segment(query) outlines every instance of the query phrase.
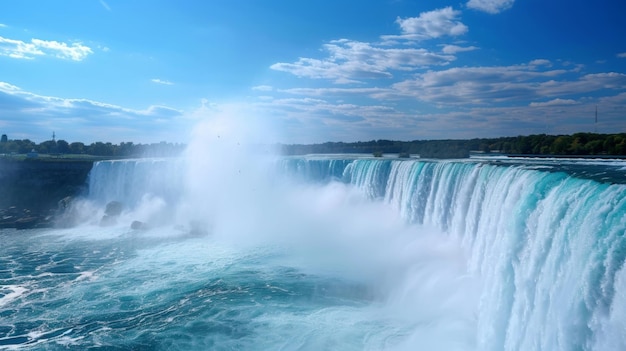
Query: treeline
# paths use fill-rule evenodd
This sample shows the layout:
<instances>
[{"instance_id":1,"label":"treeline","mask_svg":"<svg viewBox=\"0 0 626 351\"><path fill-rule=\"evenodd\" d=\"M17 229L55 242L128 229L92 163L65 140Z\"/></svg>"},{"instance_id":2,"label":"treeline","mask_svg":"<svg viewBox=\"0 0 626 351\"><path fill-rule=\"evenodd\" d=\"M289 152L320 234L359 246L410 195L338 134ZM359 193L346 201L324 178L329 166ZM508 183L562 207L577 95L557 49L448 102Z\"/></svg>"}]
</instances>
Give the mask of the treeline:
<instances>
[{"instance_id":1,"label":"treeline","mask_svg":"<svg viewBox=\"0 0 626 351\"><path fill-rule=\"evenodd\" d=\"M278 145L284 155L343 153L390 154L404 154L419 155L424 158L460 158L469 157L470 151L477 151L485 153L497 153L527 155L626 156L626 133L613 134L577 133L572 135L548 135L544 134L524 136L492 138L480 138L465 140L425 140L405 141L377 140L347 143L341 142L328 142L320 144L302 144ZM25 154L33 152L44 154L79 154L109 157L159 157L178 156L185 148L186 144L175 144L163 142L150 144L135 144L131 142L123 142L119 144L113 144L109 142L96 142L88 145L81 142L68 143L64 140L49 140L38 144L27 139L19 140L10 140L3 134L0 140L0 154Z\"/></svg>"},{"instance_id":2,"label":"treeline","mask_svg":"<svg viewBox=\"0 0 626 351\"><path fill-rule=\"evenodd\" d=\"M488 138L481 138L466 140L425 140L405 141L375 140L364 142L345 143L341 142L329 142L321 144L301 145L281 145L282 152L287 155L297 155L315 153L337 153L406 154L419 155L425 158L460 158L469 157L470 151L477 151L485 153L498 153L528 155L587 155L626 156L626 133L614 134L578 133L571 135L548 135L544 134L512 137Z\"/></svg>"},{"instance_id":3,"label":"treeline","mask_svg":"<svg viewBox=\"0 0 626 351\"><path fill-rule=\"evenodd\" d=\"M66 154L85 155L112 157L160 157L177 156L187 147L183 144L175 144L163 142L148 144L135 144L132 142L123 142L119 144L113 144L109 142L97 142L89 144L85 144L81 142L74 142L70 143L64 140L49 140L38 144L27 139L19 140L10 140L6 135L2 135L0 142L0 154L26 154L34 152L41 154L53 154L62 155Z\"/></svg>"}]
</instances>

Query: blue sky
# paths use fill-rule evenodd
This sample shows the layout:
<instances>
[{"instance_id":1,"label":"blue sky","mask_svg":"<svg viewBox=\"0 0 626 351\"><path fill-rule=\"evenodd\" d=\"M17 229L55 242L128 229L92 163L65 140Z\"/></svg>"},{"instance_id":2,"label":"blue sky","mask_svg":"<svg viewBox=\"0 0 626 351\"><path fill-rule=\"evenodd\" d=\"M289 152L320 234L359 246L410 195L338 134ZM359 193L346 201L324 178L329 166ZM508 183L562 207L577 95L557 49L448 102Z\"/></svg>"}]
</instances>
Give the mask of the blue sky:
<instances>
[{"instance_id":1,"label":"blue sky","mask_svg":"<svg viewBox=\"0 0 626 351\"><path fill-rule=\"evenodd\" d=\"M213 119L232 120L235 127L258 126L259 141L301 143L382 139L409 140L513 136L543 133L564 134L579 132L626 133L626 25L623 20L626 4L617 0L476 0L462 1L352 0L314 1L242 0L183 1L70 0L60 1L8 0L0 2L0 132L12 139L50 140L53 130L59 139L86 142L187 142L195 125ZM598 124L594 123L596 105L598 109Z\"/></svg>"}]
</instances>

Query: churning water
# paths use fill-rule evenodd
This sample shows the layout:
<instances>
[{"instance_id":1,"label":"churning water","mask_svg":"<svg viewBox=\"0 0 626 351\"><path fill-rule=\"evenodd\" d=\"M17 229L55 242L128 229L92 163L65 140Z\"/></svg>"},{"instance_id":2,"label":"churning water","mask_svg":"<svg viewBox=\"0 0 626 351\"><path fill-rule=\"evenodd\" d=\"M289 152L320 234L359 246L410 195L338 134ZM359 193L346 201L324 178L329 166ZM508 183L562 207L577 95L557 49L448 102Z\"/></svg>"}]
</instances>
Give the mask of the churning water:
<instances>
[{"instance_id":1,"label":"churning water","mask_svg":"<svg viewBox=\"0 0 626 351\"><path fill-rule=\"evenodd\" d=\"M439 161L360 158L347 155L271 159L227 157L195 154L193 158L170 160L131 160L98 162L91 171L89 198L75 204L85 223L70 229L16 231L0 230L0 349L65 350L571 350L626 350L626 190L623 164L616 162L595 163L583 160ZM126 208L113 227L97 225L107 201L122 201ZM135 219L152 227L147 230L130 229Z\"/></svg>"}]
</instances>

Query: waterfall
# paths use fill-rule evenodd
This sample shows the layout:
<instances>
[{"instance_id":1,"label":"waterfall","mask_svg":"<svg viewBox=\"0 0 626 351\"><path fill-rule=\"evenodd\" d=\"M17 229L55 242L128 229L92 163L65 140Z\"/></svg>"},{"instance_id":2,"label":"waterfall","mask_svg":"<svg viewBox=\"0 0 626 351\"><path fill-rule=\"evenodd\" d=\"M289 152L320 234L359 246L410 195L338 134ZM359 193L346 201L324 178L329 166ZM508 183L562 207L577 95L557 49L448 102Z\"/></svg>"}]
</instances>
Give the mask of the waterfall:
<instances>
[{"instance_id":1,"label":"waterfall","mask_svg":"<svg viewBox=\"0 0 626 351\"><path fill-rule=\"evenodd\" d=\"M368 197L393 207L409 222L434 226L460 241L467 254L467 273L481 278L483 285L477 321L477 341L479 350L561 350L588 349L624 349L626 345L626 324L624 308L626 304L626 270L622 267L626 256L626 185L612 184L574 177L565 172L540 170L524 165L499 165L477 162L442 161L434 162L413 160L407 161L384 159L353 159L346 166L340 180L360 188ZM299 160L309 169L324 169L330 166L328 160Z\"/></svg>"},{"instance_id":2,"label":"waterfall","mask_svg":"<svg viewBox=\"0 0 626 351\"><path fill-rule=\"evenodd\" d=\"M101 161L95 163L89 175L89 198L101 205L111 201L119 201L132 208L136 206L146 196L158 197L170 203L178 201L182 187L184 169L182 160L178 159L127 159L123 160Z\"/></svg>"},{"instance_id":3,"label":"waterfall","mask_svg":"<svg viewBox=\"0 0 626 351\"><path fill-rule=\"evenodd\" d=\"M408 223L436 228L462 247L467 273L481 282L479 305L475 317L477 350L606 350L626 349L626 271L623 266L626 256L626 185L595 180L591 177L582 177L584 167L539 167L523 163L501 164L477 161L442 161L381 159L352 157L290 157L279 159L275 166L283 176L309 183L338 182L357 189L374 202L381 203L395 211ZM90 177L90 198L99 201L121 200L131 205L138 203L146 193L172 202L181 201L183 177L181 160L127 160L96 162ZM244 195L233 199L245 202Z\"/></svg>"}]
</instances>

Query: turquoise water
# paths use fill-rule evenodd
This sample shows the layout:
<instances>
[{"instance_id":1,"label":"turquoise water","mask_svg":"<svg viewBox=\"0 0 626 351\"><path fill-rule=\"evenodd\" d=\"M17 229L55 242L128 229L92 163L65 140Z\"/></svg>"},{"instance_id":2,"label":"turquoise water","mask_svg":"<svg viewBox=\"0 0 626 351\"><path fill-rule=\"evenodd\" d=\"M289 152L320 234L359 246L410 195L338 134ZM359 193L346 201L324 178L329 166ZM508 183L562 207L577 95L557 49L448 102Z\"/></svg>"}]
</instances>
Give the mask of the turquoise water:
<instances>
[{"instance_id":1,"label":"turquoise water","mask_svg":"<svg viewBox=\"0 0 626 351\"><path fill-rule=\"evenodd\" d=\"M88 227L49 234L35 231L2 233L3 247L0 262L2 266L2 293L0 301L0 347L51 350L73 349L194 350L219 349L322 349L327 347L345 349L384 348L387 343L393 344L394 335L408 334L405 326L388 322L376 312L378 303L362 282L348 280L328 274L315 274L287 265L278 249L256 247L242 250L207 238L172 237L170 233L123 233L124 229L116 228L114 233Z\"/></svg>"},{"instance_id":2,"label":"turquoise water","mask_svg":"<svg viewBox=\"0 0 626 351\"><path fill-rule=\"evenodd\" d=\"M59 350L443 350L614 350L626 348L626 239L626 186L622 184L625 164L581 160L563 161L509 160L429 161L314 156L257 162L209 163L174 160L129 160L97 163L90 177L90 197L74 205L82 224L71 229L0 231L0 349ZM123 201L127 206L115 226L101 227L97 224L107 201ZM151 224L152 229L140 232L129 227L134 219ZM200 223L205 230L193 233L191 223Z\"/></svg>"}]
</instances>

